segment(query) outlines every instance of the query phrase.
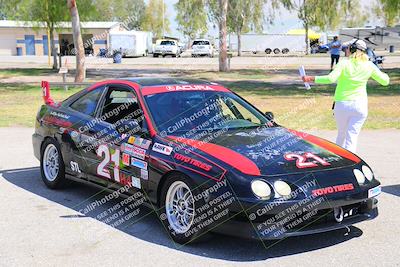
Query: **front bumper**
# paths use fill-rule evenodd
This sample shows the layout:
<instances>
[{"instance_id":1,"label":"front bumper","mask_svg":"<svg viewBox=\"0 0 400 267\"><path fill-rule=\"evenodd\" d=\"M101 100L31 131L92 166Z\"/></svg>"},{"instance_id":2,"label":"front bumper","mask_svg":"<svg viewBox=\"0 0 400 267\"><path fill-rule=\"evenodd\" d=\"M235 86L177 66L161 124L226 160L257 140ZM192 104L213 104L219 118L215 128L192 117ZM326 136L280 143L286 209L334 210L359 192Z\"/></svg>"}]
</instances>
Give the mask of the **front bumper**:
<instances>
[{"instance_id":1,"label":"front bumper","mask_svg":"<svg viewBox=\"0 0 400 267\"><path fill-rule=\"evenodd\" d=\"M314 210L313 213L308 213L307 217L302 217L303 215L283 223L284 218L278 221L272 221L265 217L264 220L251 218L250 220L246 217L250 214L239 214L235 215L229 220L213 229L216 232L243 238L258 239L266 240L281 239L289 237L313 234L336 230L367 220L375 219L378 215L378 210L377 206L378 200L375 198L371 198L364 201L347 205L342 207L346 215L341 222L336 221L333 207L320 210ZM298 220L302 218L304 220Z\"/></svg>"}]
</instances>

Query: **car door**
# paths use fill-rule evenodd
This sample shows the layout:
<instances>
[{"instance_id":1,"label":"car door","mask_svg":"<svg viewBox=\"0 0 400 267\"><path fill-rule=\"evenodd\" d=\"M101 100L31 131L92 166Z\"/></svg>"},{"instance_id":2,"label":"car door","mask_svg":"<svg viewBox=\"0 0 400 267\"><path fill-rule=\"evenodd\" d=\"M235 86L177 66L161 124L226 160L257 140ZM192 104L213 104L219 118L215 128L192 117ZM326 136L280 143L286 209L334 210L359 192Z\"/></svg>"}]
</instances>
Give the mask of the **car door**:
<instances>
[{"instance_id":1,"label":"car door","mask_svg":"<svg viewBox=\"0 0 400 267\"><path fill-rule=\"evenodd\" d=\"M87 179L86 174L90 173L93 162L95 160L92 155L95 147L93 146L96 134L101 128L96 119L95 119L98 107L103 94L105 93L105 86L100 86L88 91L86 91L78 95L72 99L68 99L64 104L64 108L67 110L70 117L69 121L73 123L63 137L64 148L66 152L63 155L66 168L66 172L77 177Z\"/></svg>"},{"instance_id":2,"label":"car door","mask_svg":"<svg viewBox=\"0 0 400 267\"><path fill-rule=\"evenodd\" d=\"M97 138L97 147L95 151L92 151L92 156L97 160L94 167L90 169L89 179L97 183L101 183L101 181L107 181L116 187L123 185L131 185L139 189L147 182L148 176L148 151L151 141L147 134L147 128L140 105L134 90L127 85L111 84L106 89L106 93L103 97L97 115L97 121L102 133Z\"/></svg>"}]
</instances>

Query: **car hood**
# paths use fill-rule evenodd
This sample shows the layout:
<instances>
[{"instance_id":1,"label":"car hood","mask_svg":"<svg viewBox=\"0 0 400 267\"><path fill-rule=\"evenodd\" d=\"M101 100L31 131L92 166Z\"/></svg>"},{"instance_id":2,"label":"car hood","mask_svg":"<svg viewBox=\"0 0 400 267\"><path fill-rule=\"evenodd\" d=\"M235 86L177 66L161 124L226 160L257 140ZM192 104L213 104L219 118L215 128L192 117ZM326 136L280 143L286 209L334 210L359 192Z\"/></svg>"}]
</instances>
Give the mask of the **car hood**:
<instances>
[{"instance_id":1,"label":"car hood","mask_svg":"<svg viewBox=\"0 0 400 267\"><path fill-rule=\"evenodd\" d=\"M168 137L178 143L184 144L185 149L194 149L202 152L223 162L245 174L252 175L276 175L325 170L344 167L351 166L361 161L357 156L346 150L330 142L312 135L291 130L281 127L262 127L257 129L231 130L225 132L221 134L211 133L204 135L200 138L185 138L174 136ZM327 163L322 164L319 160L315 160L315 156Z\"/></svg>"}]
</instances>

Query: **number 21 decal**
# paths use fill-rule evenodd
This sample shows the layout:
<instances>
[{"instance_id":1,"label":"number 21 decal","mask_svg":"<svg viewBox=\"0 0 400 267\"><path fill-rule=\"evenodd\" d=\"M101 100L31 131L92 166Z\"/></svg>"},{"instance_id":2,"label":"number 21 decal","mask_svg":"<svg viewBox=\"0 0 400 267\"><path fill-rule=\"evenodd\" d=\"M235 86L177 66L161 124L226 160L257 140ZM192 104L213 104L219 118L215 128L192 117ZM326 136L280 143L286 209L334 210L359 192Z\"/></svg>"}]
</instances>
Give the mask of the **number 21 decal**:
<instances>
[{"instance_id":1,"label":"number 21 decal","mask_svg":"<svg viewBox=\"0 0 400 267\"><path fill-rule=\"evenodd\" d=\"M311 168L316 167L318 166L317 162L318 163L324 166L330 166L331 164L326 161L318 156L315 155L309 152L307 152L302 155L297 154L293 153L289 153L284 155L284 159L291 161L296 160L296 164L297 168ZM308 161L306 160L311 159L315 161ZM316 161L317 163L313 162Z\"/></svg>"},{"instance_id":2,"label":"number 21 decal","mask_svg":"<svg viewBox=\"0 0 400 267\"><path fill-rule=\"evenodd\" d=\"M113 172L114 178L114 180L118 182L120 181L119 174L120 149L115 149L114 153L110 154L110 151L108 146L104 144L103 144L98 147L97 152L97 156L102 157L104 156L103 160L100 163L97 167L97 174L111 180L111 176L109 170L108 171L107 166L111 160L114 164Z\"/></svg>"}]
</instances>

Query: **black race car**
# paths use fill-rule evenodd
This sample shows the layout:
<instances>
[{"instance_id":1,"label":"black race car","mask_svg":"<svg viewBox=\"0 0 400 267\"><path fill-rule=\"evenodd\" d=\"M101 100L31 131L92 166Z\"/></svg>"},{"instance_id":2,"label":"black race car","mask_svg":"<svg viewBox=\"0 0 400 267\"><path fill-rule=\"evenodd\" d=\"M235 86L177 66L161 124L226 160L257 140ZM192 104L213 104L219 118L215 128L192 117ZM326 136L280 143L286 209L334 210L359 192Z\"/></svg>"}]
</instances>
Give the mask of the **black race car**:
<instances>
[{"instance_id":1,"label":"black race car","mask_svg":"<svg viewBox=\"0 0 400 267\"><path fill-rule=\"evenodd\" d=\"M279 126L274 120L271 112L264 114L236 94L218 84L199 80L166 78L128 78L97 83L58 103L52 101L48 82L42 82L44 102L37 115L33 144L35 156L40 160L41 172L44 183L51 188L62 188L70 179L113 190L127 189L123 194L128 198L140 192L146 197L146 203L155 209L174 241L181 243L190 242L210 230L245 237L267 239L276 239L333 230L376 217L378 213L376 196L380 193L380 184L367 164L356 155L326 140Z\"/></svg>"}]
</instances>

